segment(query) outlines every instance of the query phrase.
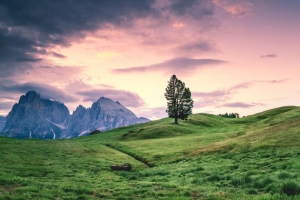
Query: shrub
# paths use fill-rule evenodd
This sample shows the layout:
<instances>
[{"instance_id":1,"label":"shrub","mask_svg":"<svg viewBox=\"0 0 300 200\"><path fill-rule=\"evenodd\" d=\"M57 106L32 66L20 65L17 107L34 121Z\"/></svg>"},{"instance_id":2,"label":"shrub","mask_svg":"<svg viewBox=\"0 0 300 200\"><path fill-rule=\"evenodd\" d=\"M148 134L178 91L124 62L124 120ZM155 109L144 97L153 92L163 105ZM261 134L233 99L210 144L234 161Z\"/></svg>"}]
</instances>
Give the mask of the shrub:
<instances>
[{"instance_id":1,"label":"shrub","mask_svg":"<svg viewBox=\"0 0 300 200\"><path fill-rule=\"evenodd\" d=\"M300 189L299 185L298 185L294 182L287 182L283 184L282 188L282 192L288 195L289 196L293 196L299 194L300 194Z\"/></svg>"},{"instance_id":2,"label":"shrub","mask_svg":"<svg viewBox=\"0 0 300 200\"><path fill-rule=\"evenodd\" d=\"M289 173L285 172L281 172L278 174L278 178L281 179L286 179L291 177L291 175Z\"/></svg>"},{"instance_id":3,"label":"shrub","mask_svg":"<svg viewBox=\"0 0 300 200\"><path fill-rule=\"evenodd\" d=\"M232 177L231 180L231 184L235 186L240 186L245 184L245 179L241 177Z\"/></svg>"},{"instance_id":4,"label":"shrub","mask_svg":"<svg viewBox=\"0 0 300 200\"><path fill-rule=\"evenodd\" d=\"M262 182L265 186L272 183L273 181L271 178L267 177L268 178L264 178Z\"/></svg>"},{"instance_id":5,"label":"shrub","mask_svg":"<svg viewBox=\"0 0 300 200\"><path fill-rule=\"evenodd\" d=\"M266 187L266 191L273 194L278 193L278 189L277 185L273 183L274 184L270 184Z\"/></svg>"},{"instance_id":6,"label":"shrub","mask_svg":"<svg viewBox=\"0 0 300 200\"><path fill-rule=\"evenodd\" d=\"M165 176L170 174L170 172L165 170L159 170L161 171L154 172L153 175Z\"/></svg>"},{"instance_id":7,"label":"shrub","mask_svg":"<svg viewBox=\"0 0 300 200\"><path fill-rule=\"evenodd\" d=\"M251 188L247 190L247 193L250 194L257 194L257 191L253 188Z\"/></svg>"},{"instance_id":8,"label":"shrub","mask_svg":"<svg viewBox=\"0 0 300 200\"><path fill-rule=\"evenodd\" d=\"M217 174L213 174L211 175L206 179L209 181L217 181L221 180L221 177Z\"/></svg>"}]
</instances>

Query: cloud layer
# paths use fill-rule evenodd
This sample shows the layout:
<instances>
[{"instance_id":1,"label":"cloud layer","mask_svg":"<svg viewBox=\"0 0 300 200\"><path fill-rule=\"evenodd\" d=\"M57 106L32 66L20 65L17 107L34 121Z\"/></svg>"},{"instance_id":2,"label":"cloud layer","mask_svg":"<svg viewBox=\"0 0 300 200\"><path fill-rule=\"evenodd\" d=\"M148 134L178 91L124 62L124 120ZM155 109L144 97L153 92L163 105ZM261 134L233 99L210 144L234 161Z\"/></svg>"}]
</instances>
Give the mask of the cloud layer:
<instances>
[{"instance_id":1,"label":"cloud layer","mask_svg":"<svg viewBox=\"0 0 300 200\"><path fill-rule=\"evenodd\" d=\"M226 103L221 106L225 107L238 108L249 108L257 106L263 106L266 104L258 103L250 103L238 102L235 102L231 103Z\"/></svg>"},{"instance_id":2,"label":"cloud layer","mask_svg":"<svg viewBox=\"0 0 300 200\"><path fill-rule=\"evenodd\" d=\"M281 80L257 80L246 82L241 83L233 86L227 89L222 89L209 92L192 92L192 97L196 98L195 105L197 107L204 107L208 106L219 107L238 107L245 108L264 105L266 104L259 103L255 103L235 102L229 102L233 97L236 94L242 89L247 89L254 85L255 84L260 83L275 84L279 84L284 83L288 81L288 79L283 79Z\"/></svg>"},{"instance_id":3,"label":"cloud layer","mask_svg":"<svg viewBox=\"0 0 300 200\"><path fill-rule=\"evenodd\" d=\"M112 72L121 74L128 73L137 73L156 72L172 73L183 74L188 74L193 73L196 71L195 70L213 66L227 63L227 61L212 59L200 59L188 58L185 57L181 58L176 58L172 59L159 63L151 65L145 66L140 66L121 69L113 69Z\"/></svg>"},{"instance_id":4,"label":"cloud layer","mask_svg":"<svg viewBox=\"0 0 300 200\"><path fill-rule=\"evenodd\" d=\"M145 104L138 94L129 91L110 89L92 89L94 90L79 91L75 93L85 98L82 100L85 101L95 102L100 98L98 97L104 96L111 99L115 101L119 101L120 103L126 107L131 107L135 108L143 106Z\"/></svg>"},{"instance_id":5,"label":"cloud layer","mask_svg":"<svg viewBox=\"0 0 300 200\"><path fill-rule=\"evenodd\" d=\"M267 54L265 55L261 55L260 58L275 58L279 56L275 54Z\"/></svg>"},{"instance_id":6,"label":"cloud layer","mask_svg":"<svg viewBox=\"0 0 300 200\"><path fill-rule=\"evenodd\" d=\"M25 0L23 1L15 0L9 1L0 1L0 8L1 13L0 24L0 70L7 75L12 75L17 71L31 69L30 63L36 63L42 60L43 55L49 55L58 58L64 58L65 56L58 53L47 50L56 46L70 46L70 39L74 38L81 39L89 32L94 31L108 23L114 24L120 26L128 26L133 19L147 15L152 9L153 0L138 1L140 0L122 1L118 0L102 1L93 0L83 3L79 0L69 1L35 1Z\"/></svg>"}]
</instances>

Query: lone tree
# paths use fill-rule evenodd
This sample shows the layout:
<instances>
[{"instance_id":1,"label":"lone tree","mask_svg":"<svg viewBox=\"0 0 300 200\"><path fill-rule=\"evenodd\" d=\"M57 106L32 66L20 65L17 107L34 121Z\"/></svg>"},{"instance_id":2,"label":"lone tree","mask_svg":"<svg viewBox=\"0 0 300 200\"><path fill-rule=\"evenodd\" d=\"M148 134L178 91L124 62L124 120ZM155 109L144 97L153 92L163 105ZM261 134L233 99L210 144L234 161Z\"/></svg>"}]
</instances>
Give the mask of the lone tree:
<instances>
[{"instance_id":1,"label":"lone tree","mask_svg":"<svg viewBox=\"0 0 300 200\"><path fill-rule=\"evenodd\" d=\"M175 124L178 124L178 118L183 120L187 120L188 115L192 114L193 101L191 97L191 94L190 89L185 87L185 83L184 83L176 78L176 75L173 75L168 83L165 94L164 93L166 100L167 98L167 105L168 107L166 111L168 114L169 118L175 118Z\"/></svg>"}]
</instances>

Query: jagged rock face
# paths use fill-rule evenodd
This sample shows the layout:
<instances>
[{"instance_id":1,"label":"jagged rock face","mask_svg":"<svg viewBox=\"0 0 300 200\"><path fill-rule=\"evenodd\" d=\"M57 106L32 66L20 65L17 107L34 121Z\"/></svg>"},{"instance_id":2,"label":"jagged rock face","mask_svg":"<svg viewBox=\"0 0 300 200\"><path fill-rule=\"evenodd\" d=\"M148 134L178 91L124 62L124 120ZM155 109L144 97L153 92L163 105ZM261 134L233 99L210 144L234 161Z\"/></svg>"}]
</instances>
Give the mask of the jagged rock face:
<instances>
[{"instance_id":1,"label":"jagged rock face","mask_svg":"<svg viewBox=\"0 0 300 200\"><path fill-rule=\"evenodd\" d=\"M0 132L1 132L5 125L6 121L6 117L0 116Z\"/></svg>"},{"instance_id":2,"label":"jagged rock face","mask_svg":"<svg viewBox=\"0 0 300 200\"><path fill-rule=\"evenodd\" d=\"M84 107L80 106L76 109L68 121L68 125L70 133L72 137L76 137L84 135L88 135L92 131L97 130L104 131L116 128L135 124L148 122L149 120L145 118L137 118L135 114L126 108L118 102L115 102L110 99L103 97L101 97L98 101L92 104L91 108L85 109Z\"/></svg>"},{"instance_id":3,"label":"jagged rock face","mask_svg":"<svg viewBox=\"0 0 300 200\"><path fill-rule=\"evenodd\" d=\"M20 97L19 103L15 104L9 114L8 114L6 123L4 128L1 134L4 136L19 138L23 139L24 138L52 139L61 138L61 134L65 127L64 126L65 121L69 118L69 111L67 107L63 104L59 102L40 98L40 95L33 91L29 91L31 92L27 92L25 96L24 95Z\"/></svg>"},{"instance_id":4,"label":"jagged rock face","mask_svg":"<svg viewBox=\"0 0 300 200\"><path fill-rule=\"evenodd\" d=\"M67 107L63 104L59 102L40 98L40 95L33 91L31 91L20 97L19 103L15 104L7 117L7 120L3 129L0 135L5 136L23 139L27 138L50 139L71 138L86 135L95 130L105 131L111 129L135 124L148 122L149 120L145 118L137 118L135 114L126 108L118 102L115 102L110 99L102 97L96 102L92 104L91 108L87 109L80 105L71 116Z\"/></svg>"}]
</instances>

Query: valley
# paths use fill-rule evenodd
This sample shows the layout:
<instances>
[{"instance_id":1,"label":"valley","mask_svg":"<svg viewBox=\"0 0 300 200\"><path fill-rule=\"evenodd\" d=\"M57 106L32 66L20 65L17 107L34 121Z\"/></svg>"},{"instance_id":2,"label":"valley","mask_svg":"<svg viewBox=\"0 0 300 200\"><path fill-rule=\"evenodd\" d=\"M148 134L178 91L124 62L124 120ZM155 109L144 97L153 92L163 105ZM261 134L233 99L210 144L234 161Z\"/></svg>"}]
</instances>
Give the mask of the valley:
<instances>
[{"instance_id":1,"label":"valley","mask_svg":"<svg viewBox=\"0 0 300 200\"><path fill-rule=\"evenodd\" d=\"M166 118L145 123L115 129L90 136L86 136L72 139L50 140L27 139L23 140L0 137L0 199L300 199L300 163L299 159L300 151L300 108L295 106L285 106L246 117L230 119L208 114L196 114L190 115L187 121L179 121L179 125L175 125L173 119ZM110 170L110 165L130 163L133 171L114 171Z\"/></svg>"}]
</instances>

